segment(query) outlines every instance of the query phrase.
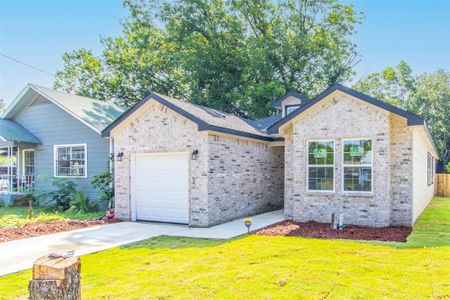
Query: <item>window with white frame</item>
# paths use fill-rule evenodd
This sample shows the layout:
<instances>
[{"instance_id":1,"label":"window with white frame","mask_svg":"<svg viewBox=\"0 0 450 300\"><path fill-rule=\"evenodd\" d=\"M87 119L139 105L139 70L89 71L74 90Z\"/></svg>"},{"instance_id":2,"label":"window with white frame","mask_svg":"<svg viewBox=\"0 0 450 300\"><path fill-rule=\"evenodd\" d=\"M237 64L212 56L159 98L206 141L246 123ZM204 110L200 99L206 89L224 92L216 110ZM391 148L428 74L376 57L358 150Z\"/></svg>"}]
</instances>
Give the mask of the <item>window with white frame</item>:
<instances>
[{"instance_id":1,"label":"window with white frame","mask_svg":"<svg viewBox=\"0 0 450 300\"><path fill-rule=\"evenodd\" d=\"M308 146L307 187L308 191L334 191L334 141L316 140L318 141L309 141Z\"/></svg>"},{"instance_id":2,"label":"window with white frame","mask_svg":"<svg viewBox=\"0 0 450 300\"><path fill-rule=\"evenodd\" d=\"M372 163L373 150L372 139L352 139L350 140L343 140L343 191L348 192L371 192L373 187L372 184L372 174L373 162Z\"/></svg>"},{"instance_id":3,"label":"window with white frame","mask_svg":"<svg viewBox=\"0 0 450 300\"><path fill-rule=\"evenodd\" d=\"M25 149L27 150L23 150L23 175L27 177L31 177L34 176L35 170L35 165L34 150L33 150Z\"/></svg>"},{"instance_id":4,"label":"window with white frame","mask_svg":"<svg viewBox=\"0 0 450 300\"><path fill-rule=\"evenodd\" d=\"M87 173L86 154L86 144L80 144L78 145L54 145L55 165L55 177L86 177Z\"/></svg>"},{"instance_id":5,"label":"window with white frame","mask_svg":"<svg viewBox=\"0 0 450 300\"><path fill-rule=\"evenodd\" d=\"M429 152L428 154L427 152L427 185L430 185L434 183L434 159Z\"/></svg>"}]
</instances>

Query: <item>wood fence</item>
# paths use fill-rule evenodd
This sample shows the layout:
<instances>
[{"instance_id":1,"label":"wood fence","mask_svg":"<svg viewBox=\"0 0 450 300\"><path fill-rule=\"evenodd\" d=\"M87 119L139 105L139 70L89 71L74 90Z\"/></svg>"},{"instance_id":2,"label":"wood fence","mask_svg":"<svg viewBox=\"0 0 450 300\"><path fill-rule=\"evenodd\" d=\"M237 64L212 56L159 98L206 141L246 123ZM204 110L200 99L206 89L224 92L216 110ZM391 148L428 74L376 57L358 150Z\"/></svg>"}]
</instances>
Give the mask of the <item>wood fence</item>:
<instances>
[{"instance_id":1,"label":"wood fence","mask_svg":"<svg viewBox=\"0 0 450 300\"><path fill-rule=\"evenodd\" d=\"M436 174L435 183L435 195L437 196L446 197L450 197L450 174Z\"/></svg>"}]
</instances>

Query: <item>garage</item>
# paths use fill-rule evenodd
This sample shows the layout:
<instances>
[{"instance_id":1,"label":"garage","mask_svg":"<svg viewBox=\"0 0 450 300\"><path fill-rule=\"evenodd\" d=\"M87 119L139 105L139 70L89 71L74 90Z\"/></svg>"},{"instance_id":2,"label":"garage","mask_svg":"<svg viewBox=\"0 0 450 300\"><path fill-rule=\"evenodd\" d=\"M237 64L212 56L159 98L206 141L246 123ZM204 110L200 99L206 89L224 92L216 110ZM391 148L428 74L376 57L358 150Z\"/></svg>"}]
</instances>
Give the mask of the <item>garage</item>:
<instances>
[{"instance_id":1,"label":"garage","mask_svg":"<svg viewBox=\"0 0 450 300\"><path fill-rule=\"evenodd\" d=\"M137 220L180 223L189 224L189 166L188 153L153 153L151 154L142 154L134 155L132 159L131 195L134 206L134 215L133 219Z\"/></svg>"}]
</instances>

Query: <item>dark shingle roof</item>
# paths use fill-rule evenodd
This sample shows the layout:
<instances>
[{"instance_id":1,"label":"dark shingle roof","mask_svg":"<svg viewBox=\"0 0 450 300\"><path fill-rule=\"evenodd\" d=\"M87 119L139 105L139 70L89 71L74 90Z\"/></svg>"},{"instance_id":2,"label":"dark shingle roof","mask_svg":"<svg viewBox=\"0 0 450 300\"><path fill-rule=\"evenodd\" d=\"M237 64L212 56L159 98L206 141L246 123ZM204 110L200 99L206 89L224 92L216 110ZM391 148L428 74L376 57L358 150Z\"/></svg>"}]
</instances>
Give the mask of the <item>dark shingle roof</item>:
<instances>
[{"instance_id":1,"label":"dark shingle roof","mask_svg":"<svg viewBox=\"0 0 450 300\"><path fill-rule=\"evenodd\" d=\"M214 131L245 137L269 141L281 140L268 134L264 131L253 125L249 122L237 116L219 111L214 109L198 105L171 97L155 93L152 93L148 96L139 102L124 113L116 120L103 130L102 135L104 136L108 136L113 128L148 101L156 101L164 105L185 117L198 124L198 131Z\"/></svg>"},{"instance_id":2,"label":"dark shingle roof","mask_svg":"<svg viewBox=\"0 0 450 300\"><path fill-rule=\"evenodd\" d=\"M263 131L266 131L267 128L282 118L282 113L278 113L261 119L255 120L251 120L247 119L246 121L251 125L256 128Z\"/></svg>"}]
</instances>

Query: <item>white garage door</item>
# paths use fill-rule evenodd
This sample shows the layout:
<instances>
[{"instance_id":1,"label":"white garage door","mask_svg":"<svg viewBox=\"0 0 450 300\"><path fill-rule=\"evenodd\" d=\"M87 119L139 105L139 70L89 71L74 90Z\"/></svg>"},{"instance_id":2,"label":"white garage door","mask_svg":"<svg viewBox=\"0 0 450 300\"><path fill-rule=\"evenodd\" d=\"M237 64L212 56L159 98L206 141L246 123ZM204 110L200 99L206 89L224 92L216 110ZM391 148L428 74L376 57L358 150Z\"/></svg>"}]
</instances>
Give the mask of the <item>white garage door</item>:
<instances>
[{"instance_id":1,"label":"white garage door","mask_svg":"<svg viewBox=\"0 0 450 300\"><path fill-rule=\"evenodd\" d=\"M135 209L135 216L137 220L157 221L166 222L183 223L187 224L189 220L189 190L188 167L188 154L182 153L165 153L161 154L135 155L133 160L132 191L132 199Z\"/></svg>"}]
</instances>

